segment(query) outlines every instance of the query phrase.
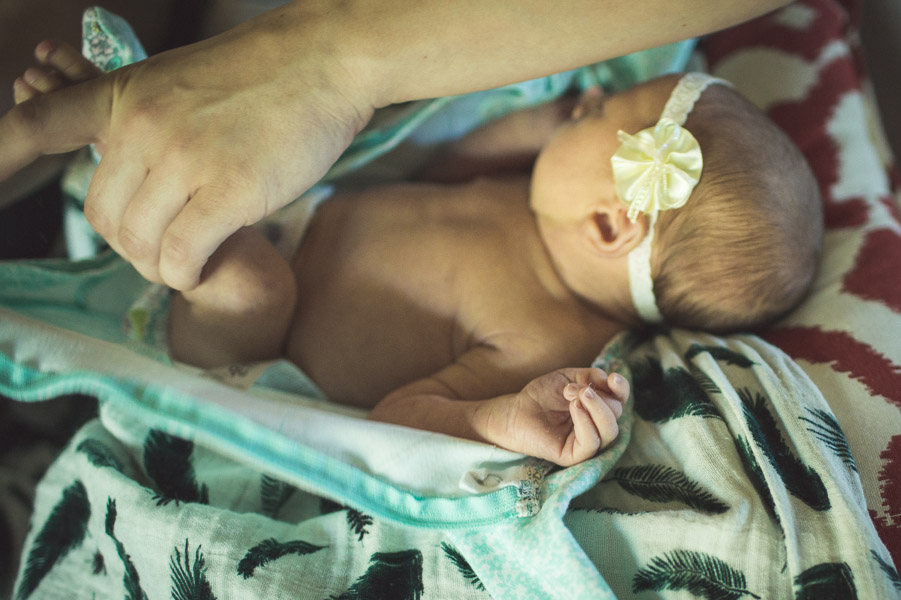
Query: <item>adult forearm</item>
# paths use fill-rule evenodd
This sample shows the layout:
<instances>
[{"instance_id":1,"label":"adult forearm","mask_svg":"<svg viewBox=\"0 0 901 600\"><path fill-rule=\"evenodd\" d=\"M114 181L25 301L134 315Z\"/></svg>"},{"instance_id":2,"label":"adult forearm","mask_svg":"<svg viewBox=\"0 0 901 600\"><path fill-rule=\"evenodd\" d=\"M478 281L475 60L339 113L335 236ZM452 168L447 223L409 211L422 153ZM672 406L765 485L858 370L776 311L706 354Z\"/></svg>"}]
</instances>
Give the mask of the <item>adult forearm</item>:
<instances>
[{"instance_id":1,"label":"adult forearm","mask_svg":"<svg viewBox=\"0 0 901 600\"><path fill-rule=\"evenodd\" d=\"M423 98L468 92L533 78L721 29L754 17L786 4L788 0L761 0L754 2L731 0L557 0L553 2L514 0L397 0L378 2L371 0L335 0L327 17L342 60L371 94L375 106Z\"/></svg>"}]
</instances>

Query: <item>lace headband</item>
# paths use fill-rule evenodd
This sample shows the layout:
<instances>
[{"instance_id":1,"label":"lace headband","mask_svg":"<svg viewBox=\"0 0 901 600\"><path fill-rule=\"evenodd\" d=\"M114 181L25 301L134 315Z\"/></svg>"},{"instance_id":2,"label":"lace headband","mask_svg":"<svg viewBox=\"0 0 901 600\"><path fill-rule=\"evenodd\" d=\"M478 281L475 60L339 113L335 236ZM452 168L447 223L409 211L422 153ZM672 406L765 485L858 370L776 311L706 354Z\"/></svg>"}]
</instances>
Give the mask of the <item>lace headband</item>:
<instances>
[{"instance_id":1,"label":"lace headband","mask_svg":"<svg viewBox=\"0 0 901 600\"><path fill-rule=\"evenodd\" d=\"M651 272L651 251L658 211L683 207L700 178L703 162L700 146L692 134L682 126L703 91L711 84L732 85L725 81L702 73L689 73L682 76L672 92L656 125L631 135L621 130L617 134L622 144L611 160L616 191L620 199L629 205L627 216L633 224L641 212L649 215L649 225L645 238L628 255L629 278L632 300L639 315L645 322L658 323L663 319L656 303Z\"/></svg>"}]
</instances>

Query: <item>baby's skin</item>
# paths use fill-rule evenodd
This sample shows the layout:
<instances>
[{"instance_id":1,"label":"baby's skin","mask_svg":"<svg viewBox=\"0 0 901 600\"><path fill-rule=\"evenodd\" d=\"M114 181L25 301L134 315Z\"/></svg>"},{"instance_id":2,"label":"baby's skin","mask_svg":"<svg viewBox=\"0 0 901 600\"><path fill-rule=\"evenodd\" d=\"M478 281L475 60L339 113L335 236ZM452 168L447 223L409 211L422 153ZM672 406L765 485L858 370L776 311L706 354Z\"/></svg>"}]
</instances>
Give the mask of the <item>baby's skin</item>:
<instances>
[{"instance_id":1,"label":"baby's skin","mask_svg":"<svg viewBox=\"0 0 901 600\"><path fill-rule=\"evenodd\" d=\"M618 418L631 391L625 377L595 368L558 368L562 365L590 364L604 343L625 327L575 296L559 279L528 206L530 179L525 175L480 179L459 185L399 184L339 191L319 207L298 251L286 261L256 228L244 228L227 240L210 259L195 290L173 294L170 313L170 346L174 359L203 367L286 357L306 371L331 399L370 409L369 418L489 443L566 466L591 458L618 436ZM60 42L39 43L35 53L41 67L29 69L13 86L17 104L97 75L97 70L74 49Z\"/></svg>"}]
</instances>

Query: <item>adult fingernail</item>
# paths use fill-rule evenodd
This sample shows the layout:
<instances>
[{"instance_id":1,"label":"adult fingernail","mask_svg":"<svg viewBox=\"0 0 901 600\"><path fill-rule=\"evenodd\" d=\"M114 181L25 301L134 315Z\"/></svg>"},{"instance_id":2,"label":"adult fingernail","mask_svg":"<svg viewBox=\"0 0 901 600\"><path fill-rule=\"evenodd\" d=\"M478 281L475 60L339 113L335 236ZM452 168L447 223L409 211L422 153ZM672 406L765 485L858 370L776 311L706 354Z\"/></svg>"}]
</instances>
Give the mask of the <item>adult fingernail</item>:
<instances>
[{"instance_id":1,"label":"adult fingernail","mask_svg":"<svg viewBox=\"0 0 901 600\"><path fill-rule=\"evenodd\" d=\"M594 389L590 387L586 387L584 391L584 397L588 399L594 400L598 398L598 396Z\"/></svg>"}]
</instances>

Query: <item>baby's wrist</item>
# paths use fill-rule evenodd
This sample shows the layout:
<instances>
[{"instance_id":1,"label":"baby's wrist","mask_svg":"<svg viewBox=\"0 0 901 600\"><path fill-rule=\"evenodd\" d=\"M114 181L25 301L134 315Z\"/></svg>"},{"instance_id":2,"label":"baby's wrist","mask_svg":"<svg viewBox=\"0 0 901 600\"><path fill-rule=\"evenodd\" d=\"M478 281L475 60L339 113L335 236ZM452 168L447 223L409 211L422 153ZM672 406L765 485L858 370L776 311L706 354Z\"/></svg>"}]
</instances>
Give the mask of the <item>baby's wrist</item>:
<instances>
[{"instance_id":1,"label":"baby's wrist","mask_svg":"<svg viewBox=\"0 0 901 600\"><path fill-rule=\"evenodd\" d=\"M510 449L509 433L511 429L510 419L513 414L513 410L516 394L510 394L471 403L472 407L469 420L473 434L470 439Z\"/></svg>"}]
</instances>

